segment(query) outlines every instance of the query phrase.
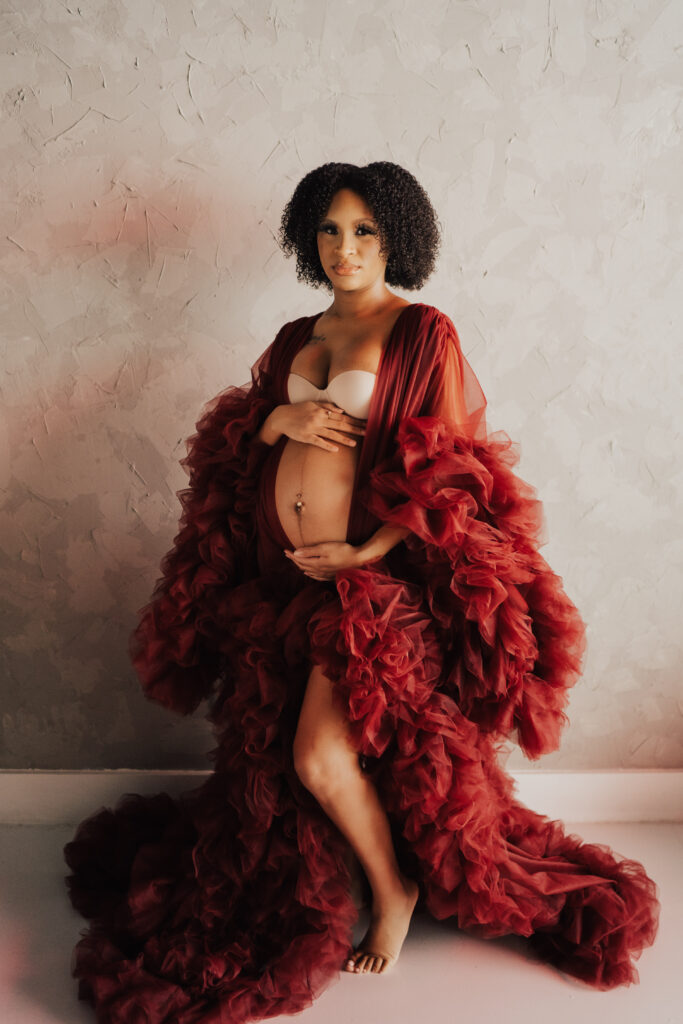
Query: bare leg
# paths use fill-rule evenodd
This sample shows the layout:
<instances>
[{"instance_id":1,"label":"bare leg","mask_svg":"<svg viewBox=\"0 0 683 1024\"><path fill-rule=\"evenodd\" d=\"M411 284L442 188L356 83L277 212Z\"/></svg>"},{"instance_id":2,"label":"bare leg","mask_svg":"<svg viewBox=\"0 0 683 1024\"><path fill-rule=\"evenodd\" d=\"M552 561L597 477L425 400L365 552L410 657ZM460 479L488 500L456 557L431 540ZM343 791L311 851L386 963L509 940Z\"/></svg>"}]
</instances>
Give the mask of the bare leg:
<instances>
[{"instance_id":1,"label":"bare leg","mask_svg":"<svg viewBox=\"0 0 683 1024\"><path fill-rule=\"evenodd\" d=\"M366 873L373 895L370 927L359 947L344 966L346 970L380 973L397 959L407 932L419 891L417 883L403 875L397 862L388 819L373 783L361 770L357 755L349 740L347 721L342 711L333 701L331 681L316 664L310 674L297 728L293 751L295 768L304 785L313 793L324 810L346 836Z\"/></svg>"}]
</instances>

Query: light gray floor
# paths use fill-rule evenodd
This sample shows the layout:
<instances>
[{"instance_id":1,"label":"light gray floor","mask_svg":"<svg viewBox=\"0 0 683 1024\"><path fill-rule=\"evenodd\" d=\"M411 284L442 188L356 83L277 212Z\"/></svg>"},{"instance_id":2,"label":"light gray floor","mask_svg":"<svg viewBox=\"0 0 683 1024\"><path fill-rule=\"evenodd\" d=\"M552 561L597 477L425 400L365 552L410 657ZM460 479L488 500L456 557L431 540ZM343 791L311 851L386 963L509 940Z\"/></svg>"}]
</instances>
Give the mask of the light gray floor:
<instances>
[{"instance_id":1,"label":"light gray floor","mask_svg":"<svg viewBox=\"0 0 683 1024\"><path fill-rule=\"evenodd\" d=\"M683 1024L683 824L602 824L568 825L569 830L592 842L606 843L622 855L640 860L659 886L662 912L658 941L638 961L641 984L604 993L592 990L544 965L528 960L523 939L478 940L458 932L449 923L416 914L397 964L383 976L341 974L310 1008L295 1017L304 1024L424 1024L440 1021L468 1024L541 1024ZM3 1024L94 1024L94 1009L77 1000L77 983L70 976L70 952L86 922L71 909L63 879L68 870L62 859L62 847L74 835L72 827L0 827L0 1018ZM367 925L367 911L360 916L353 941L360 939ZM289 1023L296 1018L282 1016L270 1020Z\"/></svg>"}]
</instances>

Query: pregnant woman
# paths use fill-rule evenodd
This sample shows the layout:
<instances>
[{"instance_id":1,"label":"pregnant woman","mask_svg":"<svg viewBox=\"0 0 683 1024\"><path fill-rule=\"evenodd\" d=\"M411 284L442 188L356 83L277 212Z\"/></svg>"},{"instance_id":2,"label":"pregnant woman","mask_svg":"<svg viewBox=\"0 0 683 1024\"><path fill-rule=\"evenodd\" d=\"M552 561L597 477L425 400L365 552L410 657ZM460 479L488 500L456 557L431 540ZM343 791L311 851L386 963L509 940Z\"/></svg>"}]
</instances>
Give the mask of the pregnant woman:
<instances>
[{"instance_id":1,"label":"pregnant woman","mask_svg":"<svg viewBox=\"0 0 683 1024\"><path fill-rule=\"evenodd\" d=\"M416 909L485 938L511 934L527 936L537 956L598 989L637 982L635 960L657 935L657 887L640 864L578 838L515 800L513 782L497 762L502 742L513 737L530 759L558 747L569 688L580 678L586 627L538 548L544 520L535 491L511 471L517 460L506 433L487 434L483 394L448 316L429 304L406 302L389 288L419 289L432 271L439 242L436 216L426 193L409 172L389 162L365 165L327 163L303 177L283 213L280 241L285 253L296 255L298 279L333 292L327 309L287 322L252 367L251 384L227 388L207 404L182 462L189 474L179 531L131 639L131 658L147 697L180 714L190 714L207 698L218 744L210 754L214 770L202 785L177 797L128 795L84 820L65 850L70 901L92 923L75 948L72 967L80 992L109 1023L194 1024L244 1021L300 1012L343 972L384 975L396 962ZM365 894L370 924L356 949L350 939Z\"/></svg>"}]
</instances>

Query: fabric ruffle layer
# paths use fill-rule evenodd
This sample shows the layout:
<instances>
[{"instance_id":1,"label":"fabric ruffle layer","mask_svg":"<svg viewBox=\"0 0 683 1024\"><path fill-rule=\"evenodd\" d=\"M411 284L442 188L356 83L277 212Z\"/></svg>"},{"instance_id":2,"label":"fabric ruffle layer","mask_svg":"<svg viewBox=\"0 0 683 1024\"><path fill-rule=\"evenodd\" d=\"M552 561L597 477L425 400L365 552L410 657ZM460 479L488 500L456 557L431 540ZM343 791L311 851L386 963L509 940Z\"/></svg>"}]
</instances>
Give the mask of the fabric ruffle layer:
<instances>
[{"instance_id":1,"label":"fabric ruffle layer","mask_svg":"<svg viewBox=\"0 0 683 1024\"><path fill-rule=\"evenodd\" d=\"M226 1018L234 1022L302 1010L339 977L357 914L351 899L346 840L295 775L291 754L309 660L324 667L348 716L354 746L365 759L389 816L402 869L420 882L420 906L438 919L453 917L461 928L486 937L510 934L529 936L542 958L602 989L637 980L632 960L655 937L655 886L637 862L617 859L606 847L586 844L514 801L512 780L497 766L495 740L470 721L442 688L442 665L436 630L419 587L393 578L382 560L371 568L338 573L336 588L313 581L305 582L283 608L263 581L254 580L233 590L224 609L230 621L230 672L210 710L219 743L210 755L215 771L202 786L178 798L125 795L114 810L104 809L85 821L65 850L73 905L94 924L75 948L72 969L79 982L79 996L97 1002L100 1022L124 1024L206 1024Z\"/></svg>"},{"instance_id":2,"label":"fabric ruffle layer","mask_svg":"<svg viewBox=\"0 0 683 1024\"><path fill-rule=\"evenodd\" d=\"M223 608L236 580L256 576L254 507L260 469L271 447L254 436L275 404L259 387L248 390L231 386L208 403L194 433L186 442L187 454L180 462L189 475L188 487L176 492L182 508L177 535L160 565L161 575L147 604L138 610L138 625L129 638L129 655L146 697L181 715L191 715L211 693L223 662L227 623Z\"/></svg>"},{"instance_id":3,"label":"fabric ruffle layer","mask_svg":"<svg viewBox=\"0 0 683 1024\"><path fill-rule=\"evenodd\" d=\"M461 711L482 730L504 737L513 736L529 759L556 749L566 717L567 691L579 679L586 643L584 622L563 590L562 581L537 550L544 541L543 509L534 489L511 471L519 459L517 448L503 430L481 442L456 435L437 417L408 418L399 426L395 456L371 472L372 488L366 505L384 522L410 528L406 543L433 619L441 626L442 648L447 652L442 688L453 697Z\"/></svg>"},{"instance_id":4,"label":"fabric ruffle layer","mask_svg":"<svg viewBox=\"0 0 683 1024\"><path fill-rule=\"evenodd\" d=\"M454 916L459 927L488 938L512 933L531 937L534 951L566 972L603 989L638 980L632 960L655 939L659 907L655 885L639 862L618 858L605 846L583 843L578 837L565 834L562 824L535 813L514 799L512 780L498 765L496 741L467 718L440 686L439 647L431 620L425 613L420 590L366 569L342 574L337 584L342 606L341 619L334 604L327 604L312 617L312 650L344 699L358 752L379 758L376 780L384 806L400 827L401 835L418 862L418 876L427 910L437 919Z\"/></svg>"},{"instance_id":5,"label":"fabric ruffle layer","mask_svg":"<svg viewBox=\"0 0 683 1024\"><path fill-rule=\"evenodd\" d=\"M256 481L270 447L253 437L274 403L265 390L230 389L214 399L188 445L189 488L181 493L181 528L131 642L131 657L147 697L180 714L189 714L207 697L218 746L209 754L214 770L204 784L180 797L124 795L114 809L102 808L83 822L64 849L72 904L91 924L74 949L72 969L81 997L96 1004L99 1024L230 1024L300 1011L339 978L357 916L350 894L347 841L299 779L293 767L293 743L311 662L321 665L349 722L352 741L388 812L401 869L421 884L418 908L480 936L527 935L539 957L603 990L638 980L634 962L656 935L659 907L655 885L640 864L566 834L561 823L536 814L515 800L513 781L497 764L501 742L513 734L530 758L557 747L569 689L580 675L586 632L576 609L540 553L542 510L533 490L511 472L518 457L502 431L483 442L458 438L437 416L412 417L401 422L394 456L374 468L367 506L382 520L411 528L399 561L395 549L370 566L338 573L334 584L309 580L287 562L277 577L259 575L254 554Z\"/></svg>"}]
</instances>

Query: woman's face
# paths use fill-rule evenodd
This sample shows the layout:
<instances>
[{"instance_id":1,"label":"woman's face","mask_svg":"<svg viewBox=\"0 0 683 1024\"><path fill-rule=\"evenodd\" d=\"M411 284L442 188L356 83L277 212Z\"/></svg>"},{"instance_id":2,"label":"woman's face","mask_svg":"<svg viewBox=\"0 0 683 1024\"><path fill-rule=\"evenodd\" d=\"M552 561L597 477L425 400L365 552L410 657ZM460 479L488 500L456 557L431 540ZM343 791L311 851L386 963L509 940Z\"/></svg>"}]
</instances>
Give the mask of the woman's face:
<instances>
[{"instance_id":1,"label":"woman's face","mask_svg":"<svg viewBox=\"0 0 683 1024\"><path fill-rule=\"evenodd\" d=\"M323 270L335 289L353 291L368 287L379 279L383 280L387 261L380 253L380 241L378 227L371 210L360 195L347 188L342 188L335 193L325 216L318 227L317 236L318 251Z\"/></svg>"}]
</instances>

